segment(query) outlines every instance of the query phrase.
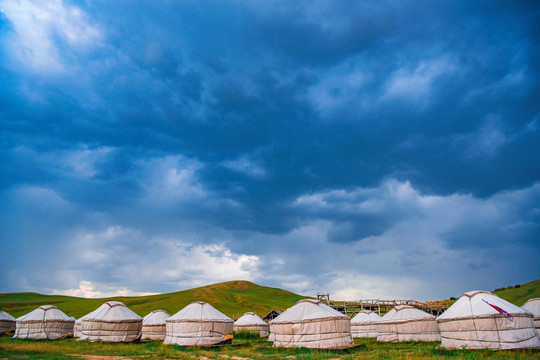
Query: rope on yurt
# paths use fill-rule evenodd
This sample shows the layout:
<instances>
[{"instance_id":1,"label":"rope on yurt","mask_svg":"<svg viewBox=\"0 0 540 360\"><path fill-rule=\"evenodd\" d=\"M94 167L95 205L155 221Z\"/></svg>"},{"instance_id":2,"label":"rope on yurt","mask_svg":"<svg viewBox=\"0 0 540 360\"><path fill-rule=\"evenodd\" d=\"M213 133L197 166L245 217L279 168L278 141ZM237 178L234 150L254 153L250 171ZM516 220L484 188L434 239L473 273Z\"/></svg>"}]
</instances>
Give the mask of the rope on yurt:
<instances>
[{"instance_id":1,"label":"rope on yurt","mask_svg":"<svg viewBox=\"0 0 540 360\"><path fill-rule=\"evenodd\" d=\"M45 325L46 325L45 320L47 309L42 309L44 310L43 315L42 325L43 327L43 331L48 339L49 336L47 332L47 329Z\"/></svg>"},{"instance_id":2,"label":"rope on yurt","mask_svg":"<svg viewBox=\"0 0 540 360\"><path fill-rule=\"evenodd\" d=\"M469 298L469 302L471 313L471 317L473 322L474 330L475 328L476 341L479 342L480 342L478 334L478 331L476 325L473 311L471 298Z\"/></svg>"},{"instance_id":3,"label":"rope on yurt","mask_svg":"<svg viewBox=\"0 0 540 360\"><path fill-rule=\"evenodd\" d=\"M497 332L498 341L499 347L499 349L502 349L500 336L498 326L497 319L497 315L494 315L494 319Z\"/></svg>"}]
</instances>

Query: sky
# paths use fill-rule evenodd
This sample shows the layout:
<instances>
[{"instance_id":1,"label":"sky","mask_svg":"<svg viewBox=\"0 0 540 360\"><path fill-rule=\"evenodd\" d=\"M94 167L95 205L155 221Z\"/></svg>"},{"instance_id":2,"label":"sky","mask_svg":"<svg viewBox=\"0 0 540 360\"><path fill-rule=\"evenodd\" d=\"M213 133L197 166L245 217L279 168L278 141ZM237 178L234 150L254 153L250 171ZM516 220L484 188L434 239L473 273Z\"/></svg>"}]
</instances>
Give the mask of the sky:
<instances>
[{"instance_id":1,"label":"sky","mask_svg":"<svg viewBox=\"0 0 540 360\"><path fill-rule=\"evenodd\" d=\"M33 292L91 297L172 292L229 280L246 280L311 296L329 291L331 298L349 300L378 298L429 300L461 296L462 292L521 284L540 278L540 3L533 1L356 1L324 0L136 1L0 0L0 273L0 292Z\"/></svg>"}]
</instances>

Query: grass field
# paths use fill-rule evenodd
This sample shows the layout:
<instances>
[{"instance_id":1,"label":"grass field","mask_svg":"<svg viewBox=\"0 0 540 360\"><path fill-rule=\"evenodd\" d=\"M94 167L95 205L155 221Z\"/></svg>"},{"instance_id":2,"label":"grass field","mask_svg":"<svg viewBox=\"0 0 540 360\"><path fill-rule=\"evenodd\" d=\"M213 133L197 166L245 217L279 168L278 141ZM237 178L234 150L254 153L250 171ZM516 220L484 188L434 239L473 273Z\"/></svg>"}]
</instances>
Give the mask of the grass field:
<instances>
[{"instance_id":1,"label":"grass field","mask_svg":"<svg viewBox=\"0 0 540 360\"><path fill-rule=\"evenodd\" d=\"M416 359L420 360L435 359L540 359L540 352L532 350L511 351L471 350L453 350L437 349L438 343L415 343L411 342L398 344L382 343L378 342L374 339L365 339L355 340L359 347L341 352L300 349L283 349L275 348L264 339L240 339L234 341L243 345L209 349L195 348L184 348L176 346L168 346L156 341L139 343L121 344L92 343L68 339L55 341L39 340L23 340L7 338L0 338L0 359L78 359L101 360L109 359L120 360L131 359L135 360L166 359L229 359L233 360L252 359L385 359Z\"/></svg>"},{"instance_id":2,"label":"grass field","mask_svg":"<svg viewBox=\"0 0 540 360\"><path fill-rule=\"evenodd\" d=\"M88 299L65 296L43 295L35 293L10 293L0 294L0 310L6 311L15 317L21 316L42 305L49 304L56 306L68 315L78 318L94 310L105 301L114 300L121 301L138 314L144 316L154 310L161 309L168 311L172 315L193 301L206 301L222 312L232 318L236 318L248 311L256 312L261 317L267 314L271 309L279 309L284 310L305 297L285 290L262 286L246 281L230 281L187 290L178 292L147 296L133 297L119 297L100 299Z\"/></svg>"}]
</instances>

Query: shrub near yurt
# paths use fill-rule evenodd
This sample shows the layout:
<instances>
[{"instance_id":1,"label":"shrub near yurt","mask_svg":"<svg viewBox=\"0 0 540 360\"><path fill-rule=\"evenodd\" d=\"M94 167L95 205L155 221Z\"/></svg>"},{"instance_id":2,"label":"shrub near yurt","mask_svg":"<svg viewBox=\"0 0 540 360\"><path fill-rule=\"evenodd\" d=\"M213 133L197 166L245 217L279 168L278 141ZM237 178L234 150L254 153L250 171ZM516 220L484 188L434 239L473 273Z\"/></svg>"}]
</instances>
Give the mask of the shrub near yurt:
<instances>
[{"instance_id":1,"label":"shrub near yurt","mask_svg":"<svg viewBox=\"0 0 540 360\"><path fill-rule=\"evenodd\" d=\"M317 349L336 349L348 347L353 345L353 341L350 330L350 318L317 300L306 299L299 301L270 322L270 330L276 347L299 347Z\"/></svg>"},{"instance_id":2,"label":"shrub near yurt","mask_svg":"<svg viewBox=\"0 0 540 360\"><path fill-rule=\"evenodd\" d=\"M368 310L363 310L351 319L351 334L353 338L376 338L378 333L377 328L377 323L381 318L378 314L372 311Z\"/></svg>"},{"instance_id":3,"label":"shrub near yurt","mask_svg":"<svg viewBox=\"0 0 540 360\"><path fill-rule=\"evenodd\" d=\"M233 336L233 325L234 321L207 303L198 301L190 304L166 320L166 337L163 344L174 344L184 346L204 346L231 343Z\"/></svg>"},{"instance_id":4,"label":"shrub near yurt","mask_svg":"<svg viewBox=\"0 0 540 360\"><path fill-rule=\"evenodd\" d=\"M142 327L142 339L159 340L164 340L166 335L166 320L171 316L164 310L154 310L143 318Z\"/></svg>"},{"instance_id":5,"label":"shrub near yurt","mask_svg":"<svg viewBox=\"0 0 540 360\"><path fill-rule=\"evenodd\" d=\"M423 311L408 305L398 305L380 319L377 323L377 341L390 342L419 341L440 341L440 337L437 325L436 317Z\"/></svg>"},{"instance_id":6,"label":"shrub near yurt","mask_svg":"<svg viewBox=\"0 0 540 360\"><path fill-rule=\"evenodd\" d=\"M533 314L533 319L534 325L538 333L540 334L540 298L534 298L529 300L528 300L521 308Z\"/></svg>"},{"instance_id":7,"label":"shrub near yurt","mask_svg":"<svg viewBox=\"0 0 540 360\"><path fill-rule=\"evenodd\" d=\"M43 339L51 339L53 340L60 339L73 335L74 320L56 307L51 305L44 305L21 317L17 318L16 329L14 338Z\"/></svg>"},{"instance_id":8,"label":"shrub near yurt","mask_svg":"<svg viewBox=\"0 0 540 360\"><path fill-rule=\"evenodd\" d=\"M257 333L260 337L264 337L268 335L268 330L269 328L267 323L256 314L252 312L248 312L244 314L244 315L234 322L233 331L236 332L246 332Z\"/></svg>"},{"instance_id":9,"label":"shrub near yurt","mask_svg":"<svg viewBox=\"0 0 540 360\"><path fill-rule=\"evenodd\" d=\"M103 304L97 309L83 318L80 340L111 342L130 342L139 340L141 336L142 318L127 307L122 302L114 301L110 301Z\"/></svg>"},{"instance_id":10,"label":"shrub near yurt","mask_svg":"<svg viewBox=\"0 0 540 360\"><path fill-rule=\"evenodd\" d=\"M2 311L0 311L0 335L3 334L8 334L8 335L16 329L16 319L6 312Z\"/></svg>"},{"instance_id":11,"label":"shrub near yurt","mask_svg":"<svg viewBox=\"0 0 540 360\"><path fill-rule=\"evenodd\" d=\"M462 295L450 308L437 318L439 328L441 335L441 347L455 349L473 349L488 348L497 350L502 349L511 349L540 347L540 342L533 324L533 315L525 310L510 303L489 292L483 291L472 291Z\"/></svg>"}]
</instances>

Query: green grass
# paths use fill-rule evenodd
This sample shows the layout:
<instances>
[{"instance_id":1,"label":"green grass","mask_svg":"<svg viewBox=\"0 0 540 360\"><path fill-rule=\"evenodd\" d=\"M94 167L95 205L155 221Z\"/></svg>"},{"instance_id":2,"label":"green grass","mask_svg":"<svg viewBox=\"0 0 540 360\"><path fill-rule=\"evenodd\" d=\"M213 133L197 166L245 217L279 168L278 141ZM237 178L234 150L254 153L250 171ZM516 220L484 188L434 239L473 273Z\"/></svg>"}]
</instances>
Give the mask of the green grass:
<instances>
[{"instance_id":1,"label":"green grass","mask_svg":"<svg viewBox=\"0 0 540 360\"><path fill-rule=\"evenodd\" d=\"M399 359L424 360L463 359L467 360L484 359L500 360L505 359L540 359L540 352L531 350L507 351L475 350L447 350L438 348L438 343L426 342L411 342L395 344L378 342L374 339L357 339L356 343L361 346L345 351L334 351L314 350L291 348L292 349L275 348L265 339L256 339L234 340L244 346L232 346L208 349L198 348L184 348L176 346L167 346L158 341L126 344L92 343L68 339L55 341L43 340L24 340L0 337L0 358L13 359L27 358L32 359L81 359L80 355L115 356L121 356L130 359L148 360L153 359L199 359L203 357L210 359L242 358L275 360L288 358L301 360L316 359Z\"/></svg>"},{"instance_id":2,"label":"green grass","mask_svg":"<svg viewBox=\"0 0 540 360\"><path fill-rule=\"evenodd\" d=\"M246 281L231 281L172 293L134 297L118 297L99 299L88 299L65 296L45 295L34 293L6 293L0 294L0 310L6 311L15 317L21 316L42 305L48 304L56 306L68 315L78 318L97 308L105 301L114 300L122 301L140 316L144 316L153 310L160 309L166 310L172 315L193 301L206 301L222 312L232 318L237 318L248 311L253 311L262 317L272 309L284 310L305 297L294 293L276 288L262 286Z\"/></svg>"},{"instance_id":3,"label":"green grass","mask_svg":"<svg viewBox=\"0 0 540 360\"><path fill-rule=\"evenodd\" d=\"M492 293L518 306L522 306L526 301L532 298L540 298L540 279L524 284L518 286L520 287L510 286L505 288L501 290L497 290Z\"/></svg>"}]
</instances>

